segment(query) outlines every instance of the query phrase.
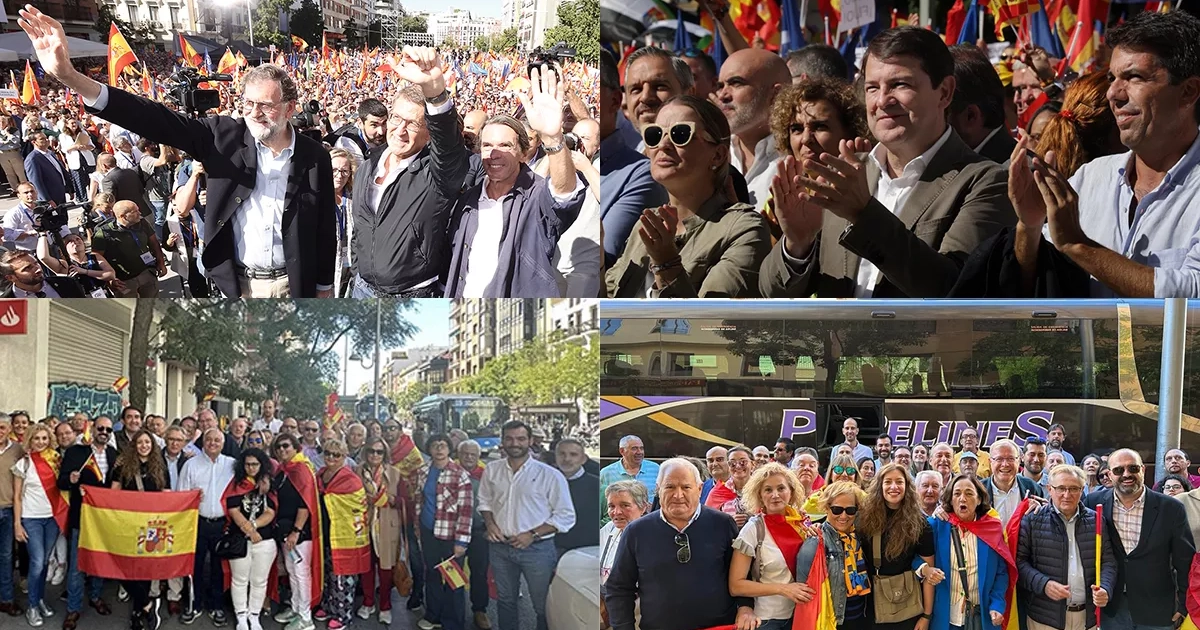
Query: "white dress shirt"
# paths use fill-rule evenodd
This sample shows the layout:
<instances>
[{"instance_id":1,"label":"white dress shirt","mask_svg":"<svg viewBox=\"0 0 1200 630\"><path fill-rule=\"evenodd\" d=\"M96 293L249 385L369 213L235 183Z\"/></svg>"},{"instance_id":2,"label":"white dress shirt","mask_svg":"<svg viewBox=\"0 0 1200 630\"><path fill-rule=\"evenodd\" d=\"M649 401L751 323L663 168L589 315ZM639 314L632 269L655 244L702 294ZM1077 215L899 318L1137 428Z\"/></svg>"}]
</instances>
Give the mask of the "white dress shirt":
<instances>
[{"instance_id":1,"label":"white dress shirt","mask_svg":"<svg viewBox=\"0 0 1200 630\"><path fill-rule=\"evenodd\" d=\"M48 150L33 149L51 162L61 176L64 176L64 180L65 182L65 177L62 166L57 157L54 153ZM46 194L43 190L38 192L42 194Z\"/></svg>"},{"instance_id":2,"label":"white dress shirt","mask_svg":"<svg viewBox=\"0 0 1200 630\"><path fill-rule=\"evenodd\" d=\"M33 217L32 212L20 203L6 213L2 223L4 240L12 243L16 249L32 252L36 251L38 235L28 235L24 233L33 229Z\"/></svg>"},{"instance_id":3,"label":"white dress shirt","mask_svg":"<svg viewBox=\"0 0 1200 630\"><path fill-rule=\"evenodd\" d=\"M192 457L185 463L178 479L178 490L183 491L197 489L201 490L200 516L206 518L218 518L225 515L225 509L221 501L222 494L234 476L234 459L220 453L215 461L203 452L199 455Z\"/></svg>"},{"instance_id":4,"label":"white dress shirt","mask_svg":"<svg viewBox=\"0 0 1200 630\"><path fill-rule=\"evenodd\" d=\"M769 134L754 146L754 163L747 172L742 162L740 152L730 140L730 153L731 165L741 173L746 180L751 204L760 209L770 195L770 188L772 180L776 172L776 165L781 158L776 147L773 134Z\"/></svg>"},{"instance_id":5,"label":"white dress shirt","mask_svg":"<svg viewBox=\"0 0 1200 630\"><path fill-rule=\"evenodd\" d=\"M886 148L880 143L869 154L869 159L873 161L879 170L880 174L874 198L895 215L899 216L905 201L916 185L935 154L941 149L950 136L951 128L947 126L946 131L928 150L906 164L899 177L891 178L886 163ZM881 274L878 268L870 261L864 258L859 263L855 293L855 298L870 298Z\"/></svg>"},{"instance_id":6,"label":"white dress shirt","mask_svg":"<svg viewBox=\"0 0 1200 630\"><path fill-rule=\"evenodd\" d=\"M32 292L26 291L14 285L13 288L13 297L18 298L26 297L31 298L43 297L48 298L56 298L61 297L53 287L48 282L44 282L41 291L44 295L40 296L36 294L39 292Z\"/></svg>"},{"instance_id":7,"label":"white dress shirt","mask_svg":"<svg viewBox=\"0 0 1200 630\"><path fill-rule=\"evenodd\" d=\"M509 538L529 531L543 524L553 525L558 533L565 533L575 525L576 516L566 478L557 470L529 456L518 470L513 472L506 458L488 463L482 476L479 492L479 512L493 512L493 519L503 535Z\"/></svg>"},{"instance_id":8,"label":"white dress shirt","mask_svg":"<svg viewBox=\"0 0 1200 630\"><path fill-rule=\"evenodd\" d=\"M251 270L268 271L285 267L286 261L283 245L282 228L282 218L285 206L287 185L291 173L297 133L290 129L291 141L288 147L276 155L266 146L256 139L255 144L258 163L254 188L233 217L233 227L235 239L235 255L239 264Z\"/></svg>"}]
</instances>

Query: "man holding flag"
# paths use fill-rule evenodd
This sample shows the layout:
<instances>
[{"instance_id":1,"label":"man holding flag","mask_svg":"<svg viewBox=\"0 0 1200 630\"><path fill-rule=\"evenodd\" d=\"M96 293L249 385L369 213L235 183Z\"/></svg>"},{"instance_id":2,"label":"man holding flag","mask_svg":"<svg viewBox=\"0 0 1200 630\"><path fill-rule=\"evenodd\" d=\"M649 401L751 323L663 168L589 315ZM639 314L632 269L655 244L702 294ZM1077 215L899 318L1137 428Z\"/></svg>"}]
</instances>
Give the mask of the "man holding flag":
<instances>
[{"instance_id":1,"label":"man holding flag","mask_svg":"<svg viewBox=\"0 0 1200 630\"><path fill-rule=\"evenodd\" d=\"M427 562L425 616L418 625L423 630L431 630L439 624L447 630L462 630L465 620L463 585L441 578L438 567L447 564L453 567L445 572L449 575L456 575L471 539L471 528L473 512L473 495L471 479L467 471L450 458L452 441L445 435L437 433L426 440L426 451L430 456L430 462L418 471L417 482L413 489L419 496L415 501L422 549Z\"/></svg>"},{"instance_id":2,"label":"man holding flag","mask_svg":"<svg viewBox=\"0 0 1200 630\"><path fill-rule=\"evenodd\" d=\"M75 630L82 610L84 590L84 576L78 565L78 552L80 533L80 516L83 499L84 487L105 487L109 469L115 464L118 454L117 449L109 443L114 435L112 419L102 415L94 421L91 444L83 444L70 447L63 456L57 480L58 488L70 492L70 502L67 521L69 534L68 543L67 613L63 623L63 630ZM91 606L103 617L112 613L111 608L100 598L104 585L103 578L89 576L88 599Z\"/></svg>"}]
</instances>

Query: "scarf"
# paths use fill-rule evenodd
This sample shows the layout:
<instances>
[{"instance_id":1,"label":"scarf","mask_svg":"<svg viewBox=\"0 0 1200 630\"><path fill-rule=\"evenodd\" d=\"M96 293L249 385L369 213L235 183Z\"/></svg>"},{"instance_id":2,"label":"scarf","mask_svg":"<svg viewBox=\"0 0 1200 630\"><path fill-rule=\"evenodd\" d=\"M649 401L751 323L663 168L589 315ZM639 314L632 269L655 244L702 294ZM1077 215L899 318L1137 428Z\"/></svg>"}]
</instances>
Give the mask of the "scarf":
<instances>
[{"instance_id":1,"label":"scarf","mask_svg":"<svg viewBox=\"0 0 1200 630\"><path fill-rule=\"evenodd\" d=\"M720 510L726 502L737 499L737 494L731 486L732 479L715 485L705 501L705 505L714 509Z\"/></svg>"},{"instance_id":2,"label":"scarf","mask_svg":"<svg viewBox=\"0 0 1200 630\"><path fill-rule=\"evenodd\" d=\"M67 532L67 521L69 509L69 492L59 490L57 486L57 479L61 461L59 454L53 448L47 448L42 451L31 453L29 457L44 491L52 508L53 516L60 529L60 532Z\"/></svg>"},{"instance_id":3,"label":"scarf","mask_svg":"<svg viewBox=\"0 0 1200 630\"><path fill-rule=\"evenodd\" d=\"M845 533L839 531L838 533L845 551L845 576L847 597L864 596L871 592L869 576L866 570L859 571L860 563L865 567L863 552L856 533L852 530Z\"/></svg>"},{"instance_id":4,"label":"scarf","mask_svg":"<svg viewBox=\"0 0 1200 630\"><path fill-rule=\"evenodd\" d=\"M766 527L782 554L792 575L796 575L796 557L801 545L806 537L804 528L809 524L807 519L791 506L787 506L785 514L766 514L761 515Z\"/></svg>"},{"instance_id":5,"label":"scarf","mask_svg":"<svg viewBox=\"0 0 1200 630\"><path fill-rule=\"evenodd\" d=\"M1008 566L1008 580L1005 601L1011 603L1015 595L1015 589L1017 577L1017 570L1014 554L1005 537L1005 529L996 512L993 508L985 515L972 521L963 521L953 513L949 514L949 521L953 526L974 534L981 541L1001 557ZM1010 620L1010 614L1016 607L1010 605L1006 607L1002 629L1008 628ZM1015 521L1019 525L1020 514L1016 512L1010 522ZM1027 509L1028 505L1027 499L1022 502ZM1012 617L1012 622L1016 623L1016 617ZM1020 507L1017 512L1024 512ZM1015 545L1016 538L1014 535L1013 540Z\"/></svg>"},{"instance_id":6,"label":"scarf","mask_svg":"<svg viewBox=\"0 0 1200 630\"><path fill-rule=\"evenodd\" d=\"M322 551L322 527L320 513L320 498L318 494L317 480L312 462L301 452L296 452L291 459L282 466L283 473L301 497L309 513L307 523L310 533L312 543L311 564L312 568L311 591L311 602L319 602L323 593L324 575L324 555Z\"/></svg>"},{"instance_id":7,"label":"scarf","mask_svg":"<svg viewBox=\"0 0 1200 630\"><path fill-rule=\"evenodd\" d=\"M226 528L232 531L239 531L234 524L232 519L228 516L227 500L232 497L239 497L255 490L257 486L251 479L243 479L239 482L233 478L223 492L221 500L222 509L226 512ZM272 562L267 583L267 597L272 601L279 602L278 588L279 584L276 564ZM222 559L223 573L223 586L226 591L232 586L232 572L229 559ZM274 490L266 496L272 501L276 501L276 496Z\"/></svg>"}]
</instances>

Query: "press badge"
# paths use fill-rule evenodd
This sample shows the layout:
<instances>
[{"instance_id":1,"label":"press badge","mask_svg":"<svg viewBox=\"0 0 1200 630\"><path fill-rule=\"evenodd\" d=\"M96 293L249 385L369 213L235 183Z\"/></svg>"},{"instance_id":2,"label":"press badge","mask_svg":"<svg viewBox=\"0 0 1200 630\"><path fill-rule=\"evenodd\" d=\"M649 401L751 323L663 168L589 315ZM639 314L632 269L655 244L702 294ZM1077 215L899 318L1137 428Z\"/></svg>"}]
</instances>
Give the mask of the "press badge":
<instances>
[{"instance_id":1,"label":"press badge","mask_svg":"<svg viewBox=\"0 0 1200 630\"><path fill-rule=\"evenodd\" d=\"M94 290L89 294L91 298L107 298L107 295L102 287Z\"/></svg>"},{"instance_id":2,"label":"press badge","mask_svg":"<svg viewBox=\"0 0 1200 630\"><path fill-rule=\"evenodd\" d=\"M151 252L145 252L141 255L141 259L145 265L150 266L155 264L155 258Z\"/></svg>"}]
</instances>

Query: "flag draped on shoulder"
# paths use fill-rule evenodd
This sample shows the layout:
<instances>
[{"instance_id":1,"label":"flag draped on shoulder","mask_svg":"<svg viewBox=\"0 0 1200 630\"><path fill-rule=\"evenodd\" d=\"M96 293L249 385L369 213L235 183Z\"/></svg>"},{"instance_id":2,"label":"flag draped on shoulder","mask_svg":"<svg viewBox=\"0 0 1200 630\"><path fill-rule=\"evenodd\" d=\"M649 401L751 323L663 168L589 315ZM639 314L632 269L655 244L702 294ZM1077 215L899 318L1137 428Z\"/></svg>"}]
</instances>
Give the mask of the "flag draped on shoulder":
<instances>
[{"instance_id":1,"label":"flag draped on shoulder","mask_svg":"<svg viewBox=\"0 0 1200 630\"><path fill-rule=\"evenodd\" d=\"M251 479L242 479L241 481L231 480L222 494L220 505L224 508L227 504L228 499L245 495L256 489L256 485ZM268 576L266 597L272 601L279 601L277 564L272 562ZM222 560L224 582L223 587L227 591L232 585L232 573L229 559ZM226 514L227 527L236 528L236 523ZM269 495L272 502L278 501L273 490Z\"/></svg>"},{"instance_id":2,"label":"flag draped on shoulder","mask_svg":"<svg viewBox=\"0 0 1200 630\"><path fill-rule=\"evenodd\" d=\"M1018 626L1018 617L1015 604L1017 573L1015 561L1015 551L1021 518L1030 506L1027 497L1019 505L1009 523L1016 524L1011 536L1002 523L996 510L992 508L984 517L971 521L962 521L954 514L949 514L949 522L954 526L973 534L1001 557L1007 566L1008 579L1005 600L1008 603L1001 628L1005 630L1015 630Z\"/></svg>"},{"instance_id":3,"label":"flag draped on shoulder","mask_svg":"<svg viewBox=\"0 0 1200 630\"><path fill-rule=\"evenodd\" d=\"M288 462L283 464L283 470L288 480L300 495L309 514L307 523L312 541L311 565L312 569L311 594L310 601L320 602L323 591L325 565L322 550L322 530L320 514L320 500L313 463L301 452L297 452Z\"/></svg>"},{"instance_id":4,"label":"flag draped on shoulder","mask_svg":"<svg viewBox=\"0 0 1200 630\"><path fill-rule=\"evenodd\" d=\"M81 512L78 558L80 570L91 576L128 580L151 580L185 576L192 574L198 527L200 494L199 490L176 492L141 492L88 487L84 495Z\"/></svg>"},{"instance_id":5,"label":"flag draped on shoulder","mask_svg":"<svg viewBox=\"0 0 1200 630\"><path fill-rule=\"evenodd\" d=\"M369 534L366 524L366 493L360 477L347 467L343 466L335 474L330 482L322 484L322 498L329 517L329 536L332 566L328 568L336 575L358 575L371 570L371 550Z\"/></svg>"},{"instance_id":6,"label":"flag draped on shoulder","mask_svg":"<svg viewBox=\"0 0 1200 630\"><path fill-rule=\"evenodd\" d=\"M826 560L824 535L817 537L817 548L812 564L804 581L813 591L815 595L809 602L796 605L791 630L836 630L837 624Z\"/></svg>"},{"instance_id":7,"label":"flag draped on shoulder","mask_svg":"<svg viewBox=\"0 0 1200 630\"><path fill-rule=\"evenodd\" d=\"M109 86L116 86L118 77L125 68L138 61L136 56L114 22L110 26L108 46L108 76Z\"/></svg>"},{"instance_id":8,"label":"flag draped on shoulder","mask_svg":"<svg viewBox=\"0 0 1200 630\"><path fill-rule=\"evenodd\" d=\"M57 489L57 481L62 457L52 448L47 448L42 451L31 453L30 458L37 476L52 508L53 516L61 532L67 532L67 521L69 506L69 492Z\"/></svg>"},{"instance_id":9,"label":"flag draped on shoulder","mask_svg":"<svg viewBox=\"0 0 1200 630\"><path fill-rule=\"evenodd\" d=\"M401 472L402 476L407 479L413 476L416 472L423 464L423 459L410 435L404 434L399 439L396 444L392 447L391 460L396 468Z\"/></svg>"}]
</instances>

